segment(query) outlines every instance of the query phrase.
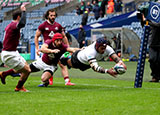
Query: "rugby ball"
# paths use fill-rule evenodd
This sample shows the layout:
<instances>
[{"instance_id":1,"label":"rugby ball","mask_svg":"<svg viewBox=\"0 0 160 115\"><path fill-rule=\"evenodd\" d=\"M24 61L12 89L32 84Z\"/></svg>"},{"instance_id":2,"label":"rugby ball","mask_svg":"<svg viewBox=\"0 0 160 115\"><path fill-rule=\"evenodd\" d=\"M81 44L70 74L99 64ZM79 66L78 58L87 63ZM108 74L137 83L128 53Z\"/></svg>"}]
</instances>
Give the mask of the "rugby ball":
<instances>
[{"instance_id":1,"label":"rugby ball","mask_svg":"<svg viewBox=\"0 0 160 115\"><path fill-rule=\"evenodd\" d=\"M123 65L116 64L114 67L114 70L118 73L116 74L120 74L120 75L125 73L126 71L126 70Z\"/></svg>"}]
</instances>

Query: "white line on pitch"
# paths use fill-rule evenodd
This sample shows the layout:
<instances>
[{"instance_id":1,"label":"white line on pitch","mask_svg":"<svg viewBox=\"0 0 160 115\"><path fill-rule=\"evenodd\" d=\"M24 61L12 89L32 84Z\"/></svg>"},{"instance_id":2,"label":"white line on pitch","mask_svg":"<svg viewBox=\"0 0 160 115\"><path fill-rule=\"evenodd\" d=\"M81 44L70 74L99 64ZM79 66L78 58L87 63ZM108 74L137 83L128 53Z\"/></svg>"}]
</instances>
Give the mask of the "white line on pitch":
<instances>
[{"instance_id":1,"label":"white line on pitch","mask_svg":"<svg viewBox=\"0 0 160 115\"><path fill-rule=\"evenodd\" d=\"M123 86L125 87L121 86L111 85L97 84L87 84L75 83L77 85L90 86L98 86L107 87L120 88L129 88L127 89L131 88L135 88L133 87L127 87ZM142 87L142 89L149 89L160 90L160 88L147 88L149 87L145 88L147 87ZM64 84L64 82L53 82L56 84ZM34 80L34 82L39 82L41 81ZM139 89L138 87L137 89Z\"/></svg>"}]
</instances>

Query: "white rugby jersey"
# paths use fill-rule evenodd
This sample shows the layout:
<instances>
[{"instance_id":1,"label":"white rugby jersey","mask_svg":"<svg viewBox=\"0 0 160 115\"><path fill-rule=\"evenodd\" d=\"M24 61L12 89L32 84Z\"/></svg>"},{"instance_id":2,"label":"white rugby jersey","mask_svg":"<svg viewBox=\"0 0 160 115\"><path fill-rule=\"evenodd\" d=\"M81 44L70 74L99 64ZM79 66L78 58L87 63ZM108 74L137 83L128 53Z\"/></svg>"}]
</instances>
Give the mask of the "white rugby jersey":
<instances>
[{"instance_id":1,"label":"white rugby jersey","mask_svg":"<svg viewBox=\"0 0 160 115\"><path fill-rule=\"evenodd\" d=\"M89 60L94 58L98 61L102 60L104 57L107 57L116 52L108 45L107 46L105 52L102 54L98 53L95 48L96 41L95 43L94 41L94 43L88 46L84 49L79 52L77 56L78 60L82 63L89 65L88 59Z\"/></svg>"}]
</instances>

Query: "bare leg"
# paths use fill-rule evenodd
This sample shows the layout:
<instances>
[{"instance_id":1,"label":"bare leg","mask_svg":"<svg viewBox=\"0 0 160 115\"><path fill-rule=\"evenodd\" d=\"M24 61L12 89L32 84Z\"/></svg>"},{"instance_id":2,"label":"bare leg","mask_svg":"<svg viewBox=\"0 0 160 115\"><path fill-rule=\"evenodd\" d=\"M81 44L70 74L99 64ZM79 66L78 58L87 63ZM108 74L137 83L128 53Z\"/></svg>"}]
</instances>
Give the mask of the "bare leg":
<instances>
[{"instance_id":1,"label":"bare leg","mask_svg":"<svg viewBox=\"0 0 160 115\"><path fill-rule=\"evenodd\" d=\"M63 76L65 81L65 85L72 85L72 86L76 84L70 82L69 75L68 71L67 66L65 66L59 62L59 66L61 67L61 71L62 75Z\"/></svg>"},{"instance_id":2,"label":"bare leg","mask_svg":"<svg viewBox=\"0 0 160 115\"><path fill-rule=\"evenodd\" d=\"M42 82L44 82L48 81L51 76L52 76L50 72L47 71L43 73L41 77Z\"/></svg>"},{"instance_id":3,"label":"bare leg","mask_svg":"<svg viewBox=\"0 0 160 115\"><path fill-rule=\"evenodd\" d=\"M46 71L42 74L41 79L43 83L37 86L40 87L47 87L49 84L49 80L52 76L52 74L48 71Z\"/></svg>"},{"instance_id":4,"label":"bare leg","mask_svg":"<svg viewBox=\"0 0 160 115\"><path fill-rule=\"evenodd\" d=\"M20 79L16 87L17 88L22 88L29 75L31 71L28 64L24 64L26 65L21 69L15 72L17 73L21 73Z\"/></svg>"},{"instance_id":5,"label":"bare leg","mask_svg":"<svg viewBox=\"0 0 160 115\"><path fill-rule=\"evenodd\" d=\"M68 58L67 63L70 67L73 67L71 61L71 59L69 59Z\"/></svg>"},{"instance_id":6,"label":"bare leg","mask_svg":"<svg viewBox=\"0 0 160 115\"><path fill-rule=\"evenodd\" d=\"M61 67L61 72L63 77L69 76L67 67L63 65L59 62L59 66Z\"/></svg>"}]
</instances>

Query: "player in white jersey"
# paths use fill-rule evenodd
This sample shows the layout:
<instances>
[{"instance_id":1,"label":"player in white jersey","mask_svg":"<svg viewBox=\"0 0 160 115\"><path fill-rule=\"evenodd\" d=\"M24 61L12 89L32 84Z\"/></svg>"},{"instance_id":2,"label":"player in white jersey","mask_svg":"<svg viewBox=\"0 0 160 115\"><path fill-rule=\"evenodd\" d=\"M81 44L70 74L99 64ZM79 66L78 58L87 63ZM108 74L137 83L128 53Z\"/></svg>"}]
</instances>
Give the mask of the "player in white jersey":
<instances>
[{"instance_id":1,"label":"player in white jersey","mask_svg":"<svg viewBox=\"0 0 160 115\"><path fill-rule=\"evenodd\" d=\"M90 68L91 68L95 71L101 73L107 73L114 77L116 77L117 73L112 69L114 68L108 69L104 69L103 67L99 66L97 61L99 61L106 57L111 57L116 64L119 63L117 64L123 65L126 70L127 68L123 61L119 58L115 52L108 44L107 40L104 39L106 38L100 38L96 40L97 41L82 50L79 50L72 54L72 56L67 56L63 55L60 60L63 65L67 65L70 68L76 68L81 70L84 71Z\"/></svg>"}]
</instances>

